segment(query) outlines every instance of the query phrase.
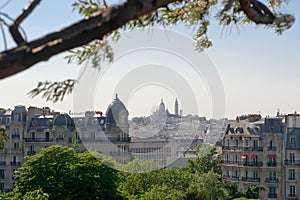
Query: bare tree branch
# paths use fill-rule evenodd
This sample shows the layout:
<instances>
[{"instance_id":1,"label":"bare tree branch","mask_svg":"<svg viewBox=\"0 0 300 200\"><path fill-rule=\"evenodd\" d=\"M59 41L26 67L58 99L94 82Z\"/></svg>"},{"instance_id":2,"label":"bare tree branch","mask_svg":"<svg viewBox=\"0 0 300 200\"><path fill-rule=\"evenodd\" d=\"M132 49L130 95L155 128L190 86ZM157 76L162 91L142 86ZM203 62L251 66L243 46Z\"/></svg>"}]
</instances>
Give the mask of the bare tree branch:
<instances>
[{"instance_id":1,"label":"bare tree branch","mask_svg":"<svg viewBox=\"0 0 300 200\"><path fill-rule=\"evenodd\" d=\"M266 25L275 23L274 22L275 18L273 14L264 4L257 0L239 0L240 6L241 4L241 9L242 9L249 19L257 24L264 24Z\"/></svg>"},{"instance_id":2,"label":"bare tree branch","mask_svg":"<svg viewBox=\"0 0 300 200\"><path fill-rule=\"evenodd\" d=\"M17 17L9 28L11 34L14 40L18 45L25 42L25 41L21 34L19 30L19 26L25 18L27 18L29 14L33 11L40 2L42 0L32 0L27 7L23 9L22 13Z\"/></svg>"}]
</instances>

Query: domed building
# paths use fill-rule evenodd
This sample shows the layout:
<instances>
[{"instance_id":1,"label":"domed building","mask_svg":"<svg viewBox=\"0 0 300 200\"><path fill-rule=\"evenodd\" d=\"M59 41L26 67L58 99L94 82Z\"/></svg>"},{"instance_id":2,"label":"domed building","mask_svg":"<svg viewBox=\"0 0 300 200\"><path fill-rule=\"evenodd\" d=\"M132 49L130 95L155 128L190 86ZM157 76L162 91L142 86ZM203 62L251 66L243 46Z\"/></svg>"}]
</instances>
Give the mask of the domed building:
<instances>
[{"instance_id":1,"label":"domed building","mask_svg":"<svg viewBox=\"0 0 300 200\"><path fill-rule=\"evenodd\" d=\"M116 97L108 107L106 111L106 124L105 133L109 140L117 147L116 152L111 152L113 157L121 163L128 163L131 159L131 155L129 151L130 138L129 135L129 128L128 117L129 113L122 101L119 99L117 94L116 93Z\"/></svg>"},{"instance_id":2,"label":"domed building","mask_svg":"<svg viewBox=\"0 0 300 200\"><path fill-rule=\"evenodd\" d=\"M128 121L128 117L129 113L124 104L122 103L118 97L118 96L116 93L116 97L108 107L106 113L106 123L107 127L119 127L124 132L128 133L129 124Z\"/></svg>"},{"instance_id":3,"label":"domed building","mask_svg":"<svg viewBox=\"0 0 300 200\"><path fill-rule=\"evenodd\" d=\"M64 113L65 114L59 114L59 115L55 117L53 124L54 128L57 127L61 127L63 128L72 130L75 129L75 125L73 120L69 115Z\"/></svg>"}]
</instances>

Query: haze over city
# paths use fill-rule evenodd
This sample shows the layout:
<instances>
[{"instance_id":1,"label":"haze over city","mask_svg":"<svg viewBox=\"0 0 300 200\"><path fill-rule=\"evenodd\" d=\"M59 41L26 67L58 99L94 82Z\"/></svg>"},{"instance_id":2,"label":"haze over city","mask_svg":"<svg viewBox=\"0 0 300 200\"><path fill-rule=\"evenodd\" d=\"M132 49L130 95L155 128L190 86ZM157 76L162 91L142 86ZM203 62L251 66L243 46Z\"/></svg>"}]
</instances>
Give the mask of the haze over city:
<instances>
[{"instance_id":1,"label":"haze over city","mask_svg":"<svg viewBox=\"0 0 300 200\"><path fill-rule=\"evenodd\" d=\"M254 26L228 27L224 29L214 21L208 36L214 41L214 46L206 52L215 66L222 80L225 96L225 112L224 117L234 118L238 115L246 113L260 113L264 116L269 115L275 115L278 109L283 113L292 113L300 110L300 95L298 87L300 71L298 61L298 54L300 46L300 42L298 38L299 23L297 19L292 28L279 36L272 30ZM11 77L1 80L0 86L3 96L0 102L1 107L12 108L16 105L37 106L48 106L59 111L68 112L73 110L73 95L66 96L63 102L54 104L38 97L32 99L26 94L36 86L38 81L59 81L68 78L75 78L79 76L80 68L74 64L67 64L64 58L65 54L61 54L45 62L38 64L30 69ZM43 1L37 10L25 21L23 26L29 38L40 36L51 30L56 30L80 18L71 8L71 2L54 1ZM153 85L142 88L134 93L129 101L125 103L130 113L130 117L150 115L154 106L160 103L161 97L172 111L175 95L165 88ZM212 101L203 81L200 81L199 90L197 100L200 106L199 111L194 111L188 108L183 110L185 114L191 113L203 116L212 117ZM103 85L104 89L112 92L108 94L95 94L95 108L104 112L116 93L110 85ZM28 1L13 1L1 11L8 13L15 17ZM296 10L300 5L299 1L292 1L284 10L295 15L296 19L300 17ZM186 31L184 27L177 26L175 30L192 38L191 31ZM108 78L113 82L119 82L119 77L115 74ZM183 107L188 107L188 105L183 105L179 97L179 104ZM147 59L148 55L144 55L141 59ZM14 44L9 40L9 47ZM43 19L47 19L47 23L44 23ZM54 8L56 13L51 13ZM148 37L152 33L146 33Z\"/></svg>"}]
</instances>

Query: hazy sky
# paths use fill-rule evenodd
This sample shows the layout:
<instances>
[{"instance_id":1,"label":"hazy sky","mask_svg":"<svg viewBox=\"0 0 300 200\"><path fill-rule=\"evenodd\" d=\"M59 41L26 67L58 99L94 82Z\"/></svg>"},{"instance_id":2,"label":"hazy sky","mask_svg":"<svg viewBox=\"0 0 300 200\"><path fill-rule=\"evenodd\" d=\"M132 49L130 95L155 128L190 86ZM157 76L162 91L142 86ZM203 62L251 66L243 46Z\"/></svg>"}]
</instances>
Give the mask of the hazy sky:
<instances>
[{"instance_id":1,"label":"hazy sky","mask_svg":"<svg viewBox=\"0 0 300 200\"><path fill-rule=\"evenodd\" d=\"M264 115L275 115L278 107L282 113L288 113L296 111L300 112L300 66L299 61L300 53L299 26L300 12L300 1L294 0L282 10L295 15L296 21L293 27L280 36L276 35L273 30L258 26L223 27L218 26L215 21L209 29L209 35L214 42L213 48L206 51L219 75L224 89L225 99L225 117L233 118L237 115L248 113L256 113L260 112ZM130 117L138 115L149 115L163 98L168 108L172 113L175 96L179 98L179 104L185 114L192 112L209 118L213 116L214 104L222 104L222 95L216 97L210 89L209 83L200 75L195 74L184 59L177 59L181 56L174 57L171 51L162 53L163 57L159 57L157 52L150 49L127 54L119 59L109 68L102 67L107 70L101 73L101 77L95 78L96 85L86 85L85 88L89 89L94 88L93 101L94 109L105 111L115 92L122 93L118 96L126 105L130 113ZM16 105L48 106L59 111L74 111L73 95L66 97L64 101L54 104L38 98L30 99L26 93L35 87L38 81L47 80L62 80L68 78L75 78L79 76L82 66L68 65L63 58L66 54L61 54L45 62L39 64L26 71L0 81L0 87L2 94L0 100L0 107L12 108ZM44 0L29 18L24 22L23 26L29 38L35 38L43 35L52 30L57 30L81 18L71 10L72 1ZM9 14L14 18L29 1L13 0L1 11ZM122 81L135 80L145 80L150 77L148 81L141 81L125 95ZM173 47L189 53L192 49L185 49L185 43L180 40ZM180 87L186 83L191 87L192 97L179 91L189 91ZM191 38L190 32L178 26L176 30ZM125 36L127 42L135 41L129 34ZM144 37L149 39L152 33L146 32ZM198 106L190 105L193 99ZM157 78L150 85L151 77ZM3 49L3 42L1 37L0 48ZM158 71L157 75L152 73L152 69ZM160 79L168 82L158 84ZM151 37L150 41L159 42ZM184 83L177 85L183 78ZM143 75L133 77L135 73ZM193 54L191 59L198 59ZM169 33L163 37L171 37ZM137 71L141 69L143 73Z\"/></svg>"}]
</instances>

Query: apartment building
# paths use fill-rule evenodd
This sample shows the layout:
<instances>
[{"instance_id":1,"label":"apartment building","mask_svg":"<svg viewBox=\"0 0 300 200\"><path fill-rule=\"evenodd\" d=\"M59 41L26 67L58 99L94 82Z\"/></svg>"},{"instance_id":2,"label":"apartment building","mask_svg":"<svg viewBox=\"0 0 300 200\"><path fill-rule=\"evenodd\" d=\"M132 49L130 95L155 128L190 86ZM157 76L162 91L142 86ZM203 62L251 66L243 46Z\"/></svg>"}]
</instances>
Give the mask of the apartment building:
<instances>
[{"instance_id":1,"label":"apartment building","mask_svg":"<svg viewBox=\"0 0 300 200\"><path fill-rule=\"evenodd\" d=\"M260 199L276 199L281 200L285 199L290 200L300 199L300 115L296 113L282 116L278 113L276 117L269 117L263 118L259 115L245 115L237 118L236 121L229 123L223 138L222 155L222 174L224 182L231 181L236 181L238 185L238 190L243 191L248 186L261 185L266 187L267 191L261 191L259 195Z\"/></svg>"},{"instance_id":2,"label":"apartment building","mask_svg":"<svg viewBox=\"0 0 300 200\"><path fill-rule=\"evenodd\" d=\"M129 148L130 138L128 132L129 128L128 121L128 112L123 103L116 97L108 107L104 117L101 112L97 113L93 111L84 112L84 116L72 118L69 114L52 111L47 107L42 108L30 107L27 109L23 106L16 106L13 110L7 109L0 109L0 126L5 126L6 130L6 135L5 139L0 145L0 189L3 191L12 191L14 184L17 180L14 177L14 171L26 161L26 156L32 156L49 146L57 144L75 148L80 151L90 150L91 151L98 151L114 158L121 163L128 163L132 158Z\"/></svg>"}]
</instances>

